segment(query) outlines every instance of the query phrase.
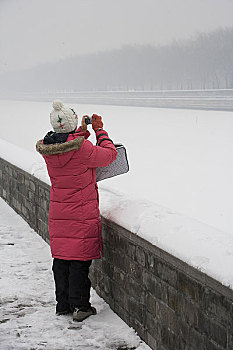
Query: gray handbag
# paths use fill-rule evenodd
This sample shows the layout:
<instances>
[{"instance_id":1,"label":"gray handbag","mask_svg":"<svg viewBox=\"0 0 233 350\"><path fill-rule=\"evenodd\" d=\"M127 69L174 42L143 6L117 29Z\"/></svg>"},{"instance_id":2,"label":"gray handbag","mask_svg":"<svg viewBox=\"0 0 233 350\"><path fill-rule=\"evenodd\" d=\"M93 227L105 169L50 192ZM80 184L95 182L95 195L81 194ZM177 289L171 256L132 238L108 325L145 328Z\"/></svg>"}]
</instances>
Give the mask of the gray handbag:
<instances>
[{"instance_id":1,"label":"gray handbag","mask_svg":"<svg viewBox=\"0 0 233 350\"><path fill-rule=\"evenodd\" d=\"M114 144L116 148L117 152L117 158L109 166L96 168L96 180L97 182L103 180L107 178L113 177L118 175L123 174L129 171L129 166L125 147L121 144Z\"/></svg>"}]
</instances>

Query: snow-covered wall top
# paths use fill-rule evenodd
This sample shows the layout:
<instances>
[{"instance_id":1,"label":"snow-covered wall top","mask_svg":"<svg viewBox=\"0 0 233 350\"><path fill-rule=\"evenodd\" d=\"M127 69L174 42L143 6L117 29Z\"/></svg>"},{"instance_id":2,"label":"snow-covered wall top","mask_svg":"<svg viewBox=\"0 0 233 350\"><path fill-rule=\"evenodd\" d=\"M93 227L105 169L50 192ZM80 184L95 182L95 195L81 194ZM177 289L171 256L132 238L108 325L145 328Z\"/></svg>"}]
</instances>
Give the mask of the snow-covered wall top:
<instances>
[{"instance_id":1,"label":"snow-covered wall top","mask_svg":"<svg viewBox=\"0 0 233 350\"><path fill-rule=\"evenodd\" d=\"M164 250L205 273L227 286L233 288L233 276L232 272L233 258L233 235L220 231L198 221L156 204L132 195L127 195L113 190L111 187L101 184L100 188L100 209L103 216L145 239ZM0 157L31 174L50 185L50 182L44 161L38 154L31 152L0 139Z\"/></svg>"}]
</instances>

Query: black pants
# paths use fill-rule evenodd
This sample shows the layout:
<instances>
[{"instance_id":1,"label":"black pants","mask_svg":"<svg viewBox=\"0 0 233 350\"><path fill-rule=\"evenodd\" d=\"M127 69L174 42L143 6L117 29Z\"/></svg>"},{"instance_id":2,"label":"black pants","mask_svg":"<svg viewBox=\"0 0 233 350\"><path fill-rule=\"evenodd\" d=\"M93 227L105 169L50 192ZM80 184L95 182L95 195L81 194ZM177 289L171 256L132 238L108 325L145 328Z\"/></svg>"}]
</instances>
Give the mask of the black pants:
<instances>
[{"instance_id":1,"label":"black pants","mask_svg":"<svg viewBox=\"0 0 233 350\"><path fill-rule=\"evenodd\" d=\"M77 307L84 310L90 307L91 305L89 301L90 299L90 294L91 282L88 276L89 272L89 268L93 260L86 261L74 260L65 260L54 258L52 270L54 275L56 300L57 302L56 311L59 312L70 309L72 312L76 306Z\"/></svg>"}]
</instances>

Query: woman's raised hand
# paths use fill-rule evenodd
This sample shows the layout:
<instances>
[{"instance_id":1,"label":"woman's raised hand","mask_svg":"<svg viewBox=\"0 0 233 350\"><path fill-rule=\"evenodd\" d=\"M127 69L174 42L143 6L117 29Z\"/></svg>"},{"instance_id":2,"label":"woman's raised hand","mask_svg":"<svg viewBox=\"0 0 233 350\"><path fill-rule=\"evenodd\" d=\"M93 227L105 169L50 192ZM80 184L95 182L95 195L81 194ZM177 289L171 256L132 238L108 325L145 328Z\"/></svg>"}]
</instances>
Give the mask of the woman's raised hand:
<instances>
[{"instance_id":1,"label":"woman's raised hand","mask_svg":"<svg viewBox=\"0 0 233 350\"><path fill-rule=\"evenodd\" d=\"M85 115L82 117L81 126L82 130L85 131L87 130L87 126L85 122L85 118L90 116L86 115Z\"/></svg>"},{"instance_id":2,"label":"woman's raised hand","mask_svg":"<svg viewBox=\"0 0 233 350\"><path fill-rule=\"evenodd\" d=\"M93 114L92 117L92 127L94 131L97 131L98 129L102 129L103 127L102 117L96 114Z\"/></svg>"}]
</instances>

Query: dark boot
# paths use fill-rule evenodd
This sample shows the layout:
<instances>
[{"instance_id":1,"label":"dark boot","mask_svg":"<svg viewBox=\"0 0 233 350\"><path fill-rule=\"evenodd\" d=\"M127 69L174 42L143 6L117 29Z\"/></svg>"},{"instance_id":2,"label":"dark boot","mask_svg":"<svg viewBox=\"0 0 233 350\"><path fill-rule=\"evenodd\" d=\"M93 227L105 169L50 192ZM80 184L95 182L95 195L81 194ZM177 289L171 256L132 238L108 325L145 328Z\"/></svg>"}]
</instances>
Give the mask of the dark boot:
<instances>
[{"instance_id":1,"label":"dark boot","mask_svg":"<svg viewBox=\"0 0 233 350\"><path fill-rule=\"evenodd\" d=\"M73 321L81 322L87 318L92 315L96 315L97 312L95 308L93 307L89 307L89 308L85 310L83 309L75 308L74 312L73 313Z\"/></svg>"}]
</instances>

